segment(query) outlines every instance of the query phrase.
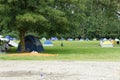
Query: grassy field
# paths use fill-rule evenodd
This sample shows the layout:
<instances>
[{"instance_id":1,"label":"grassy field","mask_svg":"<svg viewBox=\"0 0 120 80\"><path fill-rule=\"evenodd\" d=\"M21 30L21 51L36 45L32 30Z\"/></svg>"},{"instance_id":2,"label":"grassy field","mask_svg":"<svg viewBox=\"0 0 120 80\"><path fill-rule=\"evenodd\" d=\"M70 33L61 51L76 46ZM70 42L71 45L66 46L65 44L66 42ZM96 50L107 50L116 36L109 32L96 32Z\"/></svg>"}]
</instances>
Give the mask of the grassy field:
<instances>
[{"instance_id":1,"label":"grassy field","mask_svg":"<svg viewBox=\"0 0 120 80\"><path fill-rule=\"evenodd\" d=\"M54 46L52 47L44 47L45 49L45 51L40 53L41 55L41 53L46 54L57 54L57 56L50 56L46 57L40 56L9 56L6 54L16 53L16 49L15 48L11 49L9 53L5 54L1 54L0 57L1 60L86 60L101 61L120 61L120 45L116 45L112 48L101 48L99 45L99 41L82 41L84 42L76 41L63 41L64 46L62 48L61 46L61 42L59 41L53 41Z\"/></svg>"}]
</instances>

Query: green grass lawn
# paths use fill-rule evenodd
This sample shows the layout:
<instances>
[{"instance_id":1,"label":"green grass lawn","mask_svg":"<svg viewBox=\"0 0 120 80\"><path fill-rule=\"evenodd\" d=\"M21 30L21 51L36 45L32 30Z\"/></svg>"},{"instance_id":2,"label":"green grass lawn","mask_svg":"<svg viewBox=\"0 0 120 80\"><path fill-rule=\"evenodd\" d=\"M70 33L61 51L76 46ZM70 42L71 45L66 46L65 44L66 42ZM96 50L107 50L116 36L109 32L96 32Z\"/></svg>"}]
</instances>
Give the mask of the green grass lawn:
<instances>
[{"instance_id":1,"label":"green grass lawn","mask_svg":"<svg viewBox=\"0 0 120 80\"><path fill-rule=\"evenodd\" d=\"M62 48L61 46L61 42L59 41L53 41L54 46L52 47L44 47L45 49L45 51L41 53L48 54L58 54L58 56L49 57L31 56L8 56L5 54L1 54L0 57L1 60L87 60L102 61L120 61L120 45L116 45L112 48L101 48L99 45L99 41L82 41L84 42L76 41L63 41L64 46ZM16 49L11 49L9 53L6 54L15 53L16 53Z\"/></svg>"}]
</instances>

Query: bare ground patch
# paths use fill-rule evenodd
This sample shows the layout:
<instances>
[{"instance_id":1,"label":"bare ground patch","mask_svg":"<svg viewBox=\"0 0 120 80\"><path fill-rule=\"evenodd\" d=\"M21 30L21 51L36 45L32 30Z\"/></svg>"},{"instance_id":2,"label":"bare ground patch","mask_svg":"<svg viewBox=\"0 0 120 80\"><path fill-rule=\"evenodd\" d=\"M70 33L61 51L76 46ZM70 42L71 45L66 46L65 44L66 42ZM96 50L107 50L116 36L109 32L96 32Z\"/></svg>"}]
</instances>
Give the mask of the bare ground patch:
<instances>
[{"instance_id":1,"label":"bare ground patch","mask_svg":"<svg viewBox=\"0 0 120 80\"><path fill-rule=\"evenodd\" d=\"M1 60L0 63L0 80L120 80L120 62L104 62L86 61L34 61L30 60L30 61L25 60L19 61L20 60L15 61L13 60L9 61L5 61Z\"/></svg>"},{"instance_id":2,"label":"bare ground patch","mask_svg":"<svg viewBox=\"0 0 120 80\"><path fill-rule=\"evenodd\" d=\"M6 54L9 56L57 56L57 54L52 54L40 53L14 53L16 54L12 53L14 54Z\"/></svg>"}]
</instances>

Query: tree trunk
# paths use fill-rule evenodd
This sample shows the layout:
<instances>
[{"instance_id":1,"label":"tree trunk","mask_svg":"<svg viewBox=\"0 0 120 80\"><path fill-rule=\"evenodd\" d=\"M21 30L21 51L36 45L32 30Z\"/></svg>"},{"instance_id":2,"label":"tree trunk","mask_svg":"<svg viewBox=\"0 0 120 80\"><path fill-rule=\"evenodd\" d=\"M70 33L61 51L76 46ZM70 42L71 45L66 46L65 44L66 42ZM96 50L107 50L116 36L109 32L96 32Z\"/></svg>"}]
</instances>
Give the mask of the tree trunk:
<instances>
[{"instance_id":1,"label":"tree trunk","mask_svg":"<svg viewBox=\"0 0 120 80\"><path fill-rule=\"evenodd\" d=\"M26 51L25 48L25 39L24 41L25 34L25 30L22 28L20 28L19 31L20 43L21 48L21 52L25 52Z\"/></svg>"}]
</instances>

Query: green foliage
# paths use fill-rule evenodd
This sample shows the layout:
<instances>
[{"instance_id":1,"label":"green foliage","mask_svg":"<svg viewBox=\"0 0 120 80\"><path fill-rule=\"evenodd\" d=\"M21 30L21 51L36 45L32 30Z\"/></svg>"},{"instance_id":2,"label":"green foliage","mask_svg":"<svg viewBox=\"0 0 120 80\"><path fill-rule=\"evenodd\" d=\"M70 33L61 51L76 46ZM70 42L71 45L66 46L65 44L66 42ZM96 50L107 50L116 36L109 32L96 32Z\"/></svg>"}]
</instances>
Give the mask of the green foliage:
<instances>
[{"instance_id":1,"label":"green foliage","mask_svg":"<svg viewBox=\"0 0 120 80\"><path fill-rule=\"evenodd\" d=\"M17 21L21 22L25 22L25 23L29 22L34 23L41 21L46 21L46 20L43 16L39 15L32 14L28 13L26 13L22 15L18 15L16 18Z\"/></svg>"},{"instance_id":2,"label":"green foliage","mask_svg":"<svg viewBox=\"0 0 120 80\"><path fill-rule=\"evenodd\" d=\"M16 38L19 39L18 32L14 31L6 30L2 30L1 33L3 36L8 36L8 35Z\"/></svg>"},{"instance_id":3,"label":"green foliage","mask_svg":"<svg viewBox=\"0 0 120 80\"><path fill-rule=\"evenodd\" d=\"M104 37L113 37L111 38L119 37L119 33L120 27L119 29L120 21L115 13L120 10L120 1L118 0L0 0L0 31L2 31L4 29L8 29L12 30L14 28L17 32L18 28L20 32L21 27L23 31L35 31L40 35L46 34L48 36L55 36L74 37L83 37L83 38L87 37L91 38L95 37L99 38Z\"/></svg>"}]
</instances>

